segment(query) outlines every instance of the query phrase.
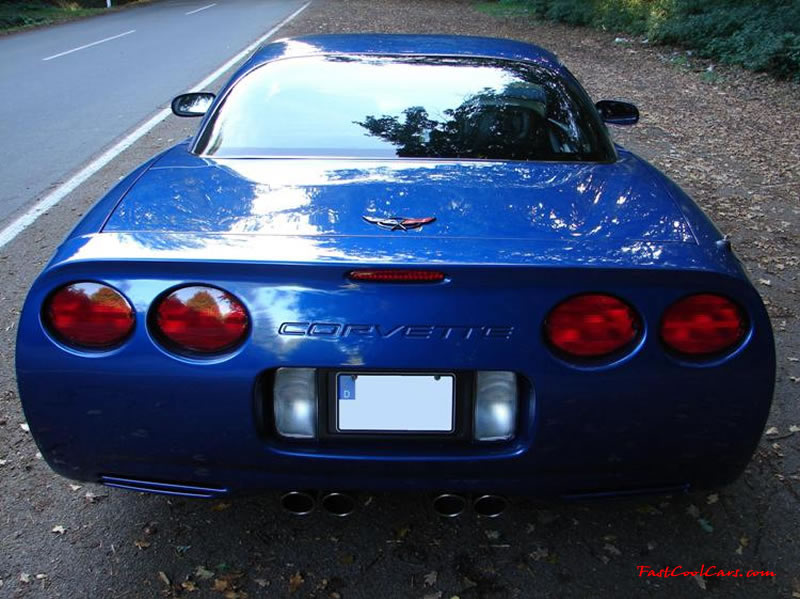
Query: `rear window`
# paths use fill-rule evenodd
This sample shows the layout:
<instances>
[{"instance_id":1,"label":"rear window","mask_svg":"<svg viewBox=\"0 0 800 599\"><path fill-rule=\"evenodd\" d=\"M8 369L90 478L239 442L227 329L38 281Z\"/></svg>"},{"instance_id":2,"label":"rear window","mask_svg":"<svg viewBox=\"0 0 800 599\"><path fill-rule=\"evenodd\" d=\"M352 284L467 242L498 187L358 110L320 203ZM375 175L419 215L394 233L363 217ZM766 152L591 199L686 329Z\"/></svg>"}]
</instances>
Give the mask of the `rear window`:
<instances>
[{"instance_id":1,"label":"rear window","mask_svg":"<svg viewBox=\"0 0 800 599\"><path fill-rule=\"evenodd\" d=\"M271 62L247 74L233 88L209 120L194 150L200 154L221 157L309 157L483 159L543 161L604 161L614 159L613 149L587 95L550 71L528 63L480 58L351 56L334 55L284 59Z\"/></svg>"}]
</instances>

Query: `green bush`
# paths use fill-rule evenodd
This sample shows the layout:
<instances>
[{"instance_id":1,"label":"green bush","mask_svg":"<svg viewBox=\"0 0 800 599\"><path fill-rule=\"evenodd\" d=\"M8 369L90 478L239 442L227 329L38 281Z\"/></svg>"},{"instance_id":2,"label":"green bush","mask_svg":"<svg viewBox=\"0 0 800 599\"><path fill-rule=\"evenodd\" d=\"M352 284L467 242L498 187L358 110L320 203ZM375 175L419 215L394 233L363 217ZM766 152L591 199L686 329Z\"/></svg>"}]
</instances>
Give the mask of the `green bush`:
<instances>
[{"instance_id":1,"label":"green bush","mask_svg":"<svg viewBox=\"0 0 800 599\"><path fill-rule=\"evenodd\" d=\"M793 78L800 81L800 0L499 0L499 5L526 5L529 13L540 18L576 25L587 25L615 31L647 36L651 41L679 45L696 49L701 56L770 73L780 78Z\"/></svg>"},{"instance_id":2,"label":"green bush","mask_svg":"<svg viewBox=\"0 0 800 599\"><path fill-rule=\"evenodd\" d=\"M11 30L40 25L44 25L103 12L107 6L105 0L41 0L32 2L20 0L0 0L0 30ZM136 1L137 0L112 0L113 6L118 6Z\"/></svg>"}]
</instances>

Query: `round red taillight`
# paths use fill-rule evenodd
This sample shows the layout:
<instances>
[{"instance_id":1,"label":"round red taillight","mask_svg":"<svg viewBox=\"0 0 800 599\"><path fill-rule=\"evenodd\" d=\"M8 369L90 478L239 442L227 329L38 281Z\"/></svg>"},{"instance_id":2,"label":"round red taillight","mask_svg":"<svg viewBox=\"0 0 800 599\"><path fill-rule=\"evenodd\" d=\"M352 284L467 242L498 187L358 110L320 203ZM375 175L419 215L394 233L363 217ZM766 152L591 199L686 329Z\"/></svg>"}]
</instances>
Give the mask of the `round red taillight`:
<instances>
[{"instance_id":1,"label":"round red taillight","mask_svg":"<svg viewBox=\"0 0 800 599\"><path fill-rule=\"evenodd\" d=\"M679 353L694 356L717 354L731 348L743 339L746 329L746 320L742 311L734 302L722 296L713 294L696 294L684 298L671 305L665 312L661 324L661 338L667 347Z\"/></svg>"},{"instance_id":2,"label":"round red taillight","mask_svg":"<svg viewBox=\"0 0 800 599\"><path fill-rule=\"evenodd\" d=\"M217 353L231 349L240 343L247 333L249 322L247 313L242 303L229 293L216 288L205 286L190 286L178 289L168 294L157 304L153 317L153 322L157 335L168 344L180 350L201 353Z\"/></svg>"},{"instance_id":3,"label":"round red taillight","mask_svg":"<svg viewBox=\"0 0 800 599\"><path fill-rule=\"evenodd\" d=\"M133 329L135 321L134 311L129 302L116 290L106 285L90 282L77 282L62 287L50 296L46 302L44 312L44 320L52 332L66 344L82 348L97 349L107 349L119 344L127 338Z\"/></svg>"},{"instance_id":4,"label":"round red taillight","mask_svg":"<svg viewBox=\"0 0 800 599\"><path fill-rule=\"evenodd\" d=\"M631 306L619 299L605 294L583 294L565 300L552 309L545 321L544 328L546 339L558 350L568 355L583 358L596 358L609 355L620 350L637 338L641 329L641 321Z\"/></svg>"}]
</instances>

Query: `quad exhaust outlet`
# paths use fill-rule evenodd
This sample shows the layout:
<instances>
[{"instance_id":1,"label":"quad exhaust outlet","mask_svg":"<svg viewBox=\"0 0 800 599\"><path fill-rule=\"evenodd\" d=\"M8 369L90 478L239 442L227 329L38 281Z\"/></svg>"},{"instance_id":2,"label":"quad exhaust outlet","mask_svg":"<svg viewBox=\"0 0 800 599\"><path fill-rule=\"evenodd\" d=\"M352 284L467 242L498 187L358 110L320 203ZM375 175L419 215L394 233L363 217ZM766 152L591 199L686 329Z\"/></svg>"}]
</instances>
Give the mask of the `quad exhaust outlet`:
<instances>
[{"instance_id":1,"label":"quad exhaust outlet","mask_svg":"<svg viewBox=\"0 0 800 599\"><path fill-rule=\"evenodd\" d=\"M356 499L349 493L335 491L325 493L319 496L315 491L299 491L295 490L284 493L279 500L283 509L290 514L297 516L305 516L311 514L319 505L324 511L332 516L342 518L352 515L357 507ZM431 501L432 510L438 515L445 518L455 518L461 515L470 507L477 517L490 518L500 517L508 506L508 501L504 496L492 494L486 494L475 496L471 501L464 495L456 493L441 493L434 496Z\"/></svg>"},{"instance_id":2,"label":"quad exhaust outlet","mask_svg":"<svg viewBox=\"0 0 800 599\"><path fill-rule=\"evenodd\" d=\"M296 516L305 516L311 514L314 510L316 506L316 494L309 491L290 491L283 494L280 499L280 504L285 511Z\"/></svg>"},{"instance_id":3,"label":"quad exhaust outlet","mask_svg":"<svg viewBox=\"0 0 800 599\"><path fill-rule=\"evenodd\" d=\"M467 500L463 495L451 493L443 493L434 497L432 501L432 505L434 512L443 517L448 518L453 518L457 517L463 513L467 507Z\"/></svg>"},{"instance_id":4,"label":"quad exhaust outlet","mask_svg":"<svg viewBox=\"0 0 800 599\"><path fill-rule=\"evenodd\" d=\"M478 516L488 518L495 518L500 516L508 506L508 500L503 496L491 494L484 494L473 499L473 510Z\"/></svg>"},{"instance_id":5,"label":"quad exhaust outlet","mask_svg":"<svg viewBox=\"0 0 800 599\"><path fill-rule=\"evenodd\" d=\"M435 513L446 518L454 518L459 516L465 512L469 506L469 502L464 495L453 493L443 493L435 496L432 500L432 507ZM508 505L507 499L503 496L491 494L485 494L474 497L471 506L473 511L478 517L493 518L498 517L504 512Z\"/></svg>"},{"instance_id":6,"label":"quad exhaust outlet","mask_svg":"<svg viewBox=\"0 0 800 599\"><path fill-rule=\"evenodd\" d=\"M346 517L352 514L355 510L356 506L356 502L354 497L346 493L338 492L329 492L322 497L321 504L324 510L331 515L337 517Z\"/></svg>"},{"instance_id":7,"label":"quad exhaust outlet","mask_svg":"<svg viewBox=\"0 0 800 599\"><path fill-rule=\"evenodd\" d=\"M318 505L327 513L336 517L345 517L350 515L356 510L356 500L352 495L341 492L327 492L318 499L318 493L311 491L290 491L283 494L280 499L280 504L285 511L296 516L305 516L312 513Z\"/></svg>"}]
</instances>

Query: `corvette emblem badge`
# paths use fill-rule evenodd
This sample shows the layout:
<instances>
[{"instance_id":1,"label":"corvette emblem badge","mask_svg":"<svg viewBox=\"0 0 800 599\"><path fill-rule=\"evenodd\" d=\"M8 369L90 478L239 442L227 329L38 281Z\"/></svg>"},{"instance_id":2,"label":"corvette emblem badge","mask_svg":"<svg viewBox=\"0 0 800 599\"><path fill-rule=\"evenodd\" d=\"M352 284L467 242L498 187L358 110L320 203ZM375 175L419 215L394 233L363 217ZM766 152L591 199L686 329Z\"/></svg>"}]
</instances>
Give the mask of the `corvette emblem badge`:
<instances>
[{"instance_id":1,"label":"corvette emblem badge","mask_svg":"<svg viewBox=\"0 0 800 599\"><path fill-rule=\"evenodd\" d=\"M365 215L361 217L368 223L377 225L381 228L393 231L400 230L404 231L418 228L424 225L429 224L435 221L436 217L410 218L398 217L378 218Z\"/></svg>"}]
</instances>

